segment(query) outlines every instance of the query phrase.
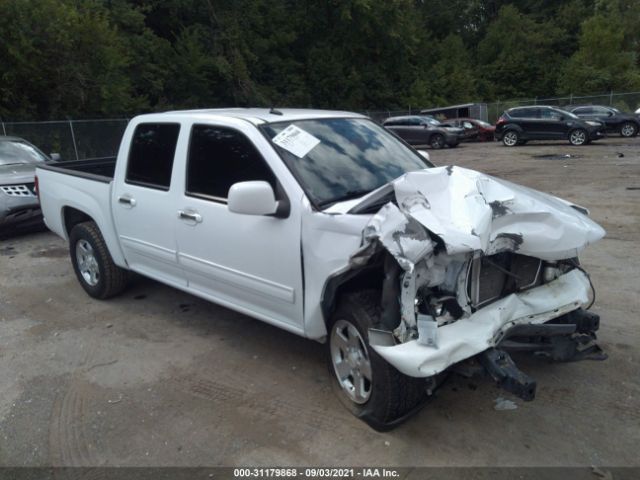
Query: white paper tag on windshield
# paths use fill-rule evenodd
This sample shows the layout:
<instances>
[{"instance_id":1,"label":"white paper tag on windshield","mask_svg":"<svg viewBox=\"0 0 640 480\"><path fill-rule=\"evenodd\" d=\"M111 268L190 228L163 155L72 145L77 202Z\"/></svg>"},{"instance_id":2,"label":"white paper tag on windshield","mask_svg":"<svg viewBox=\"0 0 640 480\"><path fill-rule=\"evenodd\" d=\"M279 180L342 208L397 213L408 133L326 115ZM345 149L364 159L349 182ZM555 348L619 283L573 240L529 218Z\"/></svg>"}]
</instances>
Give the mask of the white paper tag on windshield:
<instances>
[{"instance_id":1,"label":"white paper tag on windshield","mask_svg":"<svg viewBox=\"0 0 640 480\"><path fill-rule=\"evenodd\" d=\"M312 149L320 143L319 139L294 125L290 125L272 139L273 143L283 148L300 158L302 158L308 154Z\"/></svg>"}]
</instances>

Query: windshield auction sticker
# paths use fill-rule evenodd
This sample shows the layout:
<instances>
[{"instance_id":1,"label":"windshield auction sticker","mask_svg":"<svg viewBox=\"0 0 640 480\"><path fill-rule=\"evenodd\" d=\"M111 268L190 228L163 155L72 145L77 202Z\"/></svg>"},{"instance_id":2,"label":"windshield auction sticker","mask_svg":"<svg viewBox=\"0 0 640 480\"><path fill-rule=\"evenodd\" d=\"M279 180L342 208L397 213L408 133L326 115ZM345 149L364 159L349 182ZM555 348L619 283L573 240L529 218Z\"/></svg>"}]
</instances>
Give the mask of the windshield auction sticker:
<instances>
[{"instance_id":1,"label":"windshield auction sticker","mask_svg":"<svg viewBox=\"0 0 640 480\"><path fill-rule=\"evenodd\" d=\"M290 125L272 139L273 143L283 148L300 158L304 157L315 147L320 143L319 139L294 125Z\"/></svg>"}]
</instances>

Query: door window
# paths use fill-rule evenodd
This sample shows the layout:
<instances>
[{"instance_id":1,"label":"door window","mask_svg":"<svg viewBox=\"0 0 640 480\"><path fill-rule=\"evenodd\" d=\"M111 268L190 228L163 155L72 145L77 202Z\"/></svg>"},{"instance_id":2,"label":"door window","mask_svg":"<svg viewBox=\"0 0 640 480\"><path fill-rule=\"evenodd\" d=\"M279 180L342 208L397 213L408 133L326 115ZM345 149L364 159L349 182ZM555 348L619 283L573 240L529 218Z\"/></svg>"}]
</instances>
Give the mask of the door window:
<instances>
[{"instance_id":1,"label":"door window","mask_svg":"<svg viewBox=\"0 0 640 480\"><path fill-rule=\"evenodd\" d=\"M562 115L558 112L554 110L550 109L542 109L540 110L541 114L541 118L547 120L560 120L561 116Z\"/></svg>"},{"instance_id":2,"label":"door window","mask_svg":"<svg viewBox=\"0 0 640 480\"><path fill-rule=\"evenodd\" d=\"M611 110L601 107L594 107L593 110L595 115L602 116L611 116L612 114Z\"/></svg>"},{"instance_id":3,"label":"door window","mask_svg":"<svg viewBox=\"0 0 640 480\"><path fill-rule=\"evenodd\" d=\"M535 108L523 108L519 109L516 109L509 112L509 116L513 118L539 118L539 109Z\"/></svg>"},{"instance_id":4,"label":"door window","mask_svg":"<svg viewBox=\"0 0 640 480\"><path fill-rule=\"evenodd\" d=\"M230 187L237 182L260 180L267 181L276 191L276 180L274 175L251 141L241 133L231 128L203 125L194 125L192 129L189 150L187 167L186 190L187 195L222 201L226 201Z\"/></svg>"},{"instance_id":5,"label":"door window","mask_svg":"<svg viewBox=\"0 0 640 480\"><path fill-rule=\"evenodd\" d=\"M129 184L133 184L163 190L169 190L174 157L180 126L179 124L165 123L142 123L137 126L133 135L129 155L125 181Z\"/></svg>"}]
</instances>

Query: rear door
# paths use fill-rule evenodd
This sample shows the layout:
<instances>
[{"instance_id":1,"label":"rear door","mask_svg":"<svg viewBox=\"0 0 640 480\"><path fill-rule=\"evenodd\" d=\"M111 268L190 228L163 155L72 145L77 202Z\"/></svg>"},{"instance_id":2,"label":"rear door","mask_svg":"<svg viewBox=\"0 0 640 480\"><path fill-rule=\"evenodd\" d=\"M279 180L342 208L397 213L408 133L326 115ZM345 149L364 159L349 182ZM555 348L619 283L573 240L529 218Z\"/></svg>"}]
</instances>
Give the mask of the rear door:
<instances>
[{"instance_id":1,"label":"rear door","mask_svg":"<svg viewBox=\"0 0 640 480\"><path fill-rule=\"evenodd\" d=\"M392 129L395 133L408 143L413 145L426 144L428 143L429 130L422 123L419 117L406 117L394 121Z\"/></svg>"},{"instance_id":2,"label":"rear door","mask_svg":"<svg viewBox=\"0 0 640 480\"><path fill-rule=\"evenodd\" d=\"M175 233L175 215L176 192L171 189L174 159L181 127L179 123L157 123L141 123L137 125L130 140L126 168L119 171L114 181L112 205L115 226L126 261L131 269L170 284L186 287L186 279L178 263ZM128 153L121 151L120 156Z\"/></svg>"},{"instance_id":3,"label":"rear door","mask_svg":"<svg viewBox=\"0 0 640 480\"><path fill-rule=\"evenodd\" d=\"M527 139L545 138L544 133L544 129L541 122L540 115L540 108L523 108L513 111L510 115L516 118L517 122L523 130Z\"/></svg>"},{"instance_id":4,"label":"rear door","mask_svg":"<svg viewBox=\"0 0 640 480\"><path fill-rule=\"evenodd\" d=\"M299 332L303 325L301 242L301 218L299 197L291 199L288 217L247 215L230 212L227 206L228 189L237 181L266 180L274 189L279 200L286 201L288 197L273 170L260 152L266 150L277 158L277 154L255 127L205 123L191 125L186 170L177 204L172 209L174 225L176 223L179 261L187 274L189 289L214 301L286 328Z\"/></svg>"}]
</instances>

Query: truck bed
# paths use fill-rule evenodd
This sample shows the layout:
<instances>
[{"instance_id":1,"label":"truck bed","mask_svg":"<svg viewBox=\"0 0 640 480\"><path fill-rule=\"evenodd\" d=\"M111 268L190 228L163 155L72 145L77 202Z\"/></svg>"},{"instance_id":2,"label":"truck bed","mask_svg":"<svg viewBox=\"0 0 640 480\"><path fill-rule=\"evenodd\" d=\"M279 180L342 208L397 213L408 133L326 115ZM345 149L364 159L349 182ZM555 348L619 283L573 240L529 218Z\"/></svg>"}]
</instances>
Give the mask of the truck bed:
<instances>
[{"instance_id":1,"label":"truck bed","mask_svg":"<svg viewBox=\"0 0 640 480\"><path fill-rule=\"evenodd\" d=\"M104 182L109 182L113 179L116 162L116 157L108 157L103 159L85 160L52 163L44 165L38 165L39 169L49 170L61 173Z\"/></svg>"}]
</instances>

